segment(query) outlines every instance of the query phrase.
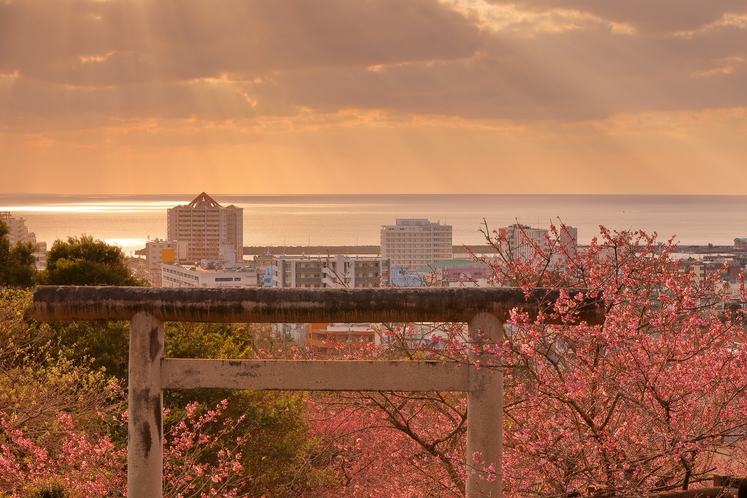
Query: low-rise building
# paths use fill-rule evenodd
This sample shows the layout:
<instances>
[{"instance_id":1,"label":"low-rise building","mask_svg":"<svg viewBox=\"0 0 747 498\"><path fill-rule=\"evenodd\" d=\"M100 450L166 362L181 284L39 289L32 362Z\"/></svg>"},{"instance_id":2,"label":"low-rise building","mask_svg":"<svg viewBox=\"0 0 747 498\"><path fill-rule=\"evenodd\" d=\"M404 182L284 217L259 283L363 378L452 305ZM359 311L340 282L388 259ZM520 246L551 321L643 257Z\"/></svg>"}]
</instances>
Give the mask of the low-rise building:
<instances>
[{"instance_id":1,"label":"low-rise building","mask_svg":"<svg viewBox=\"0 0 747 498\"><path fill-rule=\"evenodd\" d=\"M488 265L481 262L466 260L447 260L432 264L420 271L431 270L431 286L451 287L474 286L485 287L489 285L488 280L490 271Z\"/></svg>"},{"instance_id":2,"label":"low-rise building","mask_svg":"<svg viewBox=\"0 0 747 498\"><path fill-rule=\"evenodd\" d=\"M490 271L488 265L483 262L459 259L453 259L436 262L415 270L404 269L394 266L392 268L391 286L396 287L439 287L472 286L485 287L489 285L489 277Z\"/></svg>"},{"instance_id":3,"label":"low-rise building","mask_svg":"<svg viewBox=\"0 0 747 498\"><path fill-rule=\"evenodd\" d=\"M253 263L234 263L216 260L203 260L200 265L184 265L173 262L165 262L161 264L161 286L166 287L195 287L208 288L231 287L257 287L258 283L256 270Z\"/></svg>"},{"instance_id":4,"label":"low-rise building","mask_svg":"<svg viewBox=\"0 0 747 498\"><path fill-rule=\"evenodd\" d=\"M340 355L347 351L364 348L371 344L381 345L380 335L370 323L308 323L308 344L312 351L322 356L329 356Z\"/></svg>"},{"instance_id":5,"label":"low-rise building","mask_svg":"<svg viewBox=\"0 0 747 498\"><path fill-rule=\"evenodd\" d=\"M186 250L186 242L168 241L157 239L146 242L145 253L145 259L146 269L149 275L149 279L152 285L157 287L161 285L161 263L173 263L184 259L179 256L185 254Z\"/></svg>"},{"instance_id":6,"label":"low-rise building","mask_svg":"<svg viewBox=\"0 0 747 498\"><path fill-rule=\"evenodd\" d=\"M271 266L267 271L263 279L263 286L270 287L315 288L370 288L389 285L390 271L389 259L376 257L349 257L344 255L328 256L290 256L285 255L275 257Z\"/></svg>"}]
</instances>

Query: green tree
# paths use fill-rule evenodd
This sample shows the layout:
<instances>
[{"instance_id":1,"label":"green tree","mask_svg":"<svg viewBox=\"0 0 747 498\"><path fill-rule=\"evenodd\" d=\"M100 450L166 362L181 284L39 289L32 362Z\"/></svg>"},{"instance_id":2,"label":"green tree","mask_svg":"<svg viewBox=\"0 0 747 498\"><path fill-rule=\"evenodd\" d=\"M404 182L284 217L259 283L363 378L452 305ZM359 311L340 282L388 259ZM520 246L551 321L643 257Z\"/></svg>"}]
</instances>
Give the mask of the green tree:
<instances>
[{"instance_id":1,"label":"green tree","mask_svg":"<svg viewBox=\"0 0 747 498\"><path fill-rule=\"evenodd\" d=\"M105 285L126 286L143 285L142 281L133 275L127 265L125 256L120 247L111 245L87 235L83 235L79 238L69 236L67 242L56 240L52 246L47 258L47 269L42 274L40 280L44 283L54 285Z\"/></svg>"},{"instance_id":2,"label":"green tree","mask_svg":"<svg viewBox=\"0 0 747 498\"><path fill-rule=\"evenodd\" d=\"M4 236L9 233L9 228L4 222L0 221L0 287L4 286L9 287L28 287L33 286L36 273L35 264L36 260L33 254L35 248L33 244L29 243L19 243L11 248L10 241Z\"/></svg>"},{"instance_id":3,"label":"green tree","mask_svg":"<svg viewBox=\"0 0 747 498\"><path fill-rule=\"evenodd\" d=\"M171 411L164 420L165 430L185 416L183 407L192 401L198 402L201 410L209 410L224 399L229 401L226 414L234 419L244 416L237 428L239 433L252 435L241 444L242 466L247 477L240 489L240 496L298 496L311 489L321 477L311 461L317 442L310 437L305 417L305 393L208 389L167 390L164 394L164 405ZM246 359L268 357L284 357L289 351L278 341L274 342L275 333L268 327L252 324L216 324L169 322L165 328L165 356L173 358L205 358ZM204 455L206 462L213 463L216 456L208 453Z\"/></svg>"}]
</instances>

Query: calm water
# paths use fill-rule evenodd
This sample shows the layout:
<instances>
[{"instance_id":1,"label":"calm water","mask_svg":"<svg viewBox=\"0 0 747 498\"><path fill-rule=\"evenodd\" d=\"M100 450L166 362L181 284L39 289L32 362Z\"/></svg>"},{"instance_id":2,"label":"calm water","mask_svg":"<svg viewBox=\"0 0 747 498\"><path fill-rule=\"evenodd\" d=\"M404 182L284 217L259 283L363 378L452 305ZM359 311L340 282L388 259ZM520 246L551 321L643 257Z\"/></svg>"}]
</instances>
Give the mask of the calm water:
<instances>
[{"instance_id":1,"label":"calm water","mask_svg":"<svg viewBox=\"0 0 747 498\"><path fill-rule=\"evenodd\" d=\"M747 196L649 196L627 195L322 195L288 196L214 195L215 200L224 205L233 204L244 208L244 245L374 245L379 243L379 231L382 224L393 224L397 217L420 217L453 225L454 244L475 244L484 242L479 230L485 219L491 229L518 222L544 228L559 217L567 224L578 228L579 242L585 244L597 233L600 224L616 230L635 229L658 233L661 240L672 236L683 245L703 244L732 245L734 237L747 237ZM190 202L196 195L139 195L75 196L27 194L0 194L0 211L11 211L14 216L25 218L31 231L36 232L38 240L51 244L54 240L84 233L120 245L127 254L144 246L146 239L166 237L166 208Z\"/></svg>"}]
</instances>

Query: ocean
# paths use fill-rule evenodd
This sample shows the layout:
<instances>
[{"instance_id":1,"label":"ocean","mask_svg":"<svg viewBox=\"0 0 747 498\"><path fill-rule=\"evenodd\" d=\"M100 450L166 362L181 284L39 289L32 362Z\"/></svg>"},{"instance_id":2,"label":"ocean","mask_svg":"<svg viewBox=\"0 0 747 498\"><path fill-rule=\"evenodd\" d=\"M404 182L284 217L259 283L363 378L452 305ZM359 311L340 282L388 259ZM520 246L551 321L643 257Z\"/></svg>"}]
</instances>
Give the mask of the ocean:
<instances>
[{"instance_id":1,"label":"ocean","mask_svg":"<svg viewBox=\"0 0 747 498\"><path fill-rule=\"evenodd\" d=\"M485 240L480 231L486 224L490 230L518 222L543 229L559 220L578 229L579 244L586 244L598 233L600 224L614 230L640 230L659 233L659 240L673 239L683 245L732 245L735 237L747 237L747 196L639 195L494 195L212 195L222 205L232 204L244 208L244 245L249 246L270 246L378 245L381 224L394 224L396 218L426 218L453 226L453 244L482 244ZM127 255L143 247L148 239L166 238L166 210L176 205L189 203L196 195L96 195L0 194L0 211L10 211L13 216L24 218L29 229L50 246L55 240L85 234L121 246Z\"/></svg>"}]
</instances>

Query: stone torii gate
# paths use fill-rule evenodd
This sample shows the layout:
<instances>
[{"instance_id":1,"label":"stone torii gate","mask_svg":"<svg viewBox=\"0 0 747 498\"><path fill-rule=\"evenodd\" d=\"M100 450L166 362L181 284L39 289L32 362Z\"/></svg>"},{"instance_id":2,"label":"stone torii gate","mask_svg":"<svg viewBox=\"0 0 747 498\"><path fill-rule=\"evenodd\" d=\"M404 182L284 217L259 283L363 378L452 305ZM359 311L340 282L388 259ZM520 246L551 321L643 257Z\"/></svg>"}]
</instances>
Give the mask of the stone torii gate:
<instances>
[{"instance_id":1,"label":"stone torii gate","mask_svg":"<svg viewBox=\"0 0 747 498\"><path fill-rule=\"evenodd\" d=\"M526 296L524 290L510 288L359 289L187 289L107 287L40 286L34 292L35 318L40 321L60 321L114 319L130 321L128 456L128 496L135 498L162 497L163 452L162 389L209 388L267 390L384 391L462 391L468 393L467 455L479 452L484 458L478 463L467 457L468 477L465 490L468 497L487 496L500 498L503 415L503 376L498 368L456 367L454 363L431 361L323 361L180 359L164 358L164 321L244 323L366 322L467 322L470 341L500 341L503 335L503 323L515 307L535 315L542 310L552 311L559 292L537 289ZM592 324L603 323L604 315L602 301L585 299L579 308L578 320ZM495 464L497 478L492 483L479 477L490 464ZM478 364L483 362L478 353L472 358ZM570 296L582 291L569 289Z\"/></svg>"}]
</instances>

